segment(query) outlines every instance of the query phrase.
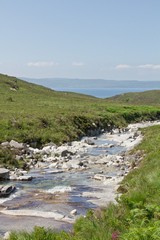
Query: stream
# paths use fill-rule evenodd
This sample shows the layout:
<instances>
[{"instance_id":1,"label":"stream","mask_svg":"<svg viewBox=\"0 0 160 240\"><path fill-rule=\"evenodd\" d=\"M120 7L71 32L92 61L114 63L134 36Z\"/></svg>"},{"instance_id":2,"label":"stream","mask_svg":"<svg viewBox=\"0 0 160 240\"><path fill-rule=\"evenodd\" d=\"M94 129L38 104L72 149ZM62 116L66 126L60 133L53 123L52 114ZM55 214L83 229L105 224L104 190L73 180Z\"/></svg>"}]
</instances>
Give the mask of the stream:
<instances>
[{"instance_id":1,"label":"stream","mask_svg":"<svg viewBox=\"0 0 160 240\"><path fill-rule=\"evenodd\" d=\"M127 128L127 130L120 133L117 128L113 133L104 133L97 137L84 138L80 141L83 142L89 139L93 143L80 150L77 154L83 161L88 163L87 168L83 170L81 169L73 169L69 171L59 170L55 168L50 168L48 163L42 168L34 168L30 170L28 174L33 177L32 181L5 181L0 184L12 184L16 186L16 191L6 198L0 198L0 235L4 235L5 232L12 230L32 230L34 226L41 226L58 229L70 230L75 219L81 215L85 215L87 210L91 208L93 209L102 206L106 206L110 201L114 202L115 201L117 185L121 181L123 177L129 170L129 166L125 165L123 156L125 152L129 150L139 143L142 139L140 132L135 139L135 134L138 130L139 127L143 127L153 125L152 123L139 125L133 124ZM96 162L107 158L107 156L120 156L122 160L104 162ZM105 180L97 180L94 176L104 176ZM77 215L71 214L75 208ZM77 156L73 156L72 162L77 158Z\"/></svg>"}]
</instances>

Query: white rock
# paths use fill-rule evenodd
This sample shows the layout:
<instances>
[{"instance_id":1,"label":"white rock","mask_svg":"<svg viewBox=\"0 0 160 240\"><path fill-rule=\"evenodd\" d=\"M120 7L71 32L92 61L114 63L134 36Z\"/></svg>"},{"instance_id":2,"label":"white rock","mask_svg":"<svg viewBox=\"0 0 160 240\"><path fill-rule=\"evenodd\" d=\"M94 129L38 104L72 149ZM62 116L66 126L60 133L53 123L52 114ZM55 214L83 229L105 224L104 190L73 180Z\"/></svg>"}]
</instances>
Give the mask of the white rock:
<instances>
[{"instance_id":1,"label":"white rock","mask_svg":"<svg viewBox=\"0 0 160 240\"><path fill-rule=\"evenodd\" d=\"M23 149L24 147L23 143L19 143L13 140L11 140L9 144L10 144L10 146L15 148L18 149Z\"/></svg>"},{"instance_id":2,"label":"white rock","mask_svg":"<svg viewBox=\"0 0 160 240\"><path fill-rule=\"evenodd\" d=\"M18 176L17 178L17 175L13 174L11 174L9 178L11 180L17 180Z\"/></svg>"},{"instance_id":3,"label":"white rock","mask_svg":"<svg viewBox=\"0 0 160 240\"><path fill-rule=\"evenodd\" d=\"M46 168L46 163L44 162L37 162L37 165L36 163L35 168L42 168L42 169Z\"/></svg>"},{"instance_id":4,"label":"white rock","mask_svg":"<svg viewBox=\"0 0 160 240\"><path fill-rule=\"evenodd\" d=\"M68 161L68 165L69 163L73 169L79 169L81 165L82 167L83 165L83 164L81 160L79 159L74 159L76 160L72 160Z\"/></svg>"},{"instance_id":5,"label":"white rock","mask_svg":"<svg viewBox=\"0 0 160 240\"><path fill-rule=\"evenodd\" d=\"M105 157L104 157L100 159L99 159L94 163L98 164L104 164L108 163L109 160Z\"/></svg>"},{"instance_id":6,"label":"white rock","mask_svg":"<svg viewBox=\"0 0 160 240\"><path fill-rule=\"evenodd\" d=\"M72 168L71 164L64 162L61 167L63 169L71 170Z\"/></svg>"},{"instance_id":7,"label":"white rock","mask_svg":"<svg viewBox=\"0 0 160 240\"><path fill-rule=\"evenodd\" d=\"M43 146L42 153L43 154L50 154L52 150L52 146L45 146L44 148Z\"/></svg>"},{"instance_id":8,"label":"white rock","mask_svg":"<svg viewBox=\"0 0 160 240\"><path fill-rule=\"evenodd\" d=\"M57 158L53 157L54 156L49 157L45 156L45 159L43 156L43 160L46 162L50 162L48 163L53 162L57 162Z\"/></svg>"},{"instance_id":9,"label":"white rock","mask_svg":"<svg viewBox=\"0 0 160 240\"><path fill-rule=\"evenodd\" d=\"M57 162L51 164L47 167L52 168L56 168L58 164Z\"/></svg>"},{"instance_id":10,"label":"white rock","mask_svg":"<svg viewBox=\"0 0 160 240\"><path fill-rule=\"evenodd\" d=\"M106 180L106 176L102 174L95 174L93 178L93 179L97 180L102 181Z\"/></svg>"},{"instance_id":11,"label":"white rock","mask_svg":"<svg viewBox=\"0 0 160 240\"><path fill-rule=\"evenodd\" d=\"M5 233L3 237L3 239L8 240L10 237L11 232L9 231Z\"/></svg>"},{"instance_id":12,"label":"white rock","mask_svg":"<svg viewBox=\"0 0 160 240\"><path fill-rule=\"evenodd\" d=\"M47 173L52 174L63 173L65 171L61 170L49 170L51 171L47 171Z\"/></svg>"},{"instance_id":13,"label":"white rock","mask_svg":"<svg viewBox=\"0 0 160 240\"><path fill-rule=\"evenodd\" d=\"M23 181L31 181L32 180L32 176L20 176L16 179L18 180Z\"/></svg>"},{"instance_id":14,"label":"white rock","mask_svg":"<svg viewBox=\"0 0 160 240\"><path fill-rule=\"evenodd\" d=\"M7 140L6 142L2 142L1 145L1 146L5 147L9 146L9 142Z\"/></svg>"},{"instance_id":15,"label":"white rock","mask_svg":"<svg viewBox=\"0 0 160 240\"><path fill-rule=\"evenodd\" d=\"M73 209L70 213L70 215L74 216L77 215L77 209Z\"/></svg>"}]
</instances>

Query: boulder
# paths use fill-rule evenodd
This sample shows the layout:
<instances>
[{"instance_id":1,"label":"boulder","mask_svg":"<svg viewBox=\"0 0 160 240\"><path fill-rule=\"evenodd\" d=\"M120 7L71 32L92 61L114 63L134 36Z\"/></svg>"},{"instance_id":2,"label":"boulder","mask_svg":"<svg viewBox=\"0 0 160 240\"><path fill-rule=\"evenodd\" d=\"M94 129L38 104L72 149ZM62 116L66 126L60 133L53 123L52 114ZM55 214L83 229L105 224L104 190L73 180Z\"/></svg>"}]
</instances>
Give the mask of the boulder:
<instances>
[{"instance_id":1,"label":"boulder","mask_svg":"<svg viewBox=\"0 0 160 240\"><path fill-rule=\"evenodd\" d=\"M16 189L15 186L11 185L4 185L6 186L2 185L0 187L0 197L7 197Z\"/></svg>"},{"instance_id":2,"label":"boulder","mask_svg":"<svg viewBox=\"0 0 160 240\"><path fill-rule=\"evenodd\" d=\"M9 142L7 140L6 142L3 142L2 141L1 146L6 147L10 146L9 145Z\"/></svg>"},{"instance_id":3,"label":"boulder","mask_svg":"<svg viewBox=\"0 0 160 240\"><path fill-rule=\"evenodd\" d=\"M34 166L36 167L34 168L38 168L45 169L46 168L46 164L47 163L38 161Z\"/></svg>"},{"instance_id":4,"label":"boulder","mask_svg":"<svg viewBox=\"0 0 160 240\"><path fill-rule=\"evenodd\" d=\"M18 149L23 149L24 147L23 143L19 143L13 140L11 140L9 144L11 148L12 147Z\"/></svg>"},{"instance_id":5,"label":"boulder","mask_svg":"<svg viewBox=\"0 0 160 240\"><path fill-rule=\"evenodd\" d=\"M85 139L85 143L87 143L89 145L95 145L94 140L93 142L90 138L86 138L88 139Z\"/></svg>"},{"instance_id":6,"label":"boulder","mask_svg":"<svg viewBox=\"0 0 160 240\"><path fill-rule=\"evenodd\" d=\"M43 148L41 152L43 155L45 154L49 155L50 154L52 150L52 146L47 146L43 147Z\"/></svg>"},{"instance_id":7,"label":"boulder","mask_svg":"<svg viewBox=\"0 0 160 240\"><path fill-rule=\"evenodd\" d=\"M78 169L83 166L83 162L79 159L74 159L76 160L72 160L68 161L68 164L71 165L71 168L76 169Z\"/></svg>"},{"instance_id":8,"label":"boulder","mask_svg":"<svg viewBox=\"0 0 160 240\"><path fill-rule=\"evenodd\" d=\"M9 175L10 171L9 170L4 168L0 168L0 180L5 180L9 179Z\"/></svg>"},{"instance_id":9,"label":"boulder","mask_svg":"<svg viewBox=\"0 0 160 240\"><path fill-rule=\"evenodd\" d=\"M61 152L61 156L64 157L68 156L69 155L73 155L73 153L67 150L65 150Z\"/></svg>"},{"instance_id":10,"label":"boulder","mask_svg":"<svg viewBox=\"0 0 160 240\"><path fill-rule=\"evenodd\" d=\"M64 162L66 163L62 163L64 164L61 166L62 169L71 170L72 168L71 164Z\"/></svg>"}]
</instances>

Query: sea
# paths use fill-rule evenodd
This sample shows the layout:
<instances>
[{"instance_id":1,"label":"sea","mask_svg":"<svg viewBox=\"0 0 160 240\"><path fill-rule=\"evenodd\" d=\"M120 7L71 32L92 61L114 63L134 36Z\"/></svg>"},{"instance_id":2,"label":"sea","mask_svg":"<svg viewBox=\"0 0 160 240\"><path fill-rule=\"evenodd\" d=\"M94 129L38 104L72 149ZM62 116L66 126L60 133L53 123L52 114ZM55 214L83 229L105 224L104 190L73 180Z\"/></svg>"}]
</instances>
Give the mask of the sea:
<instances>
[{"instance_id":1,"label":"sea","mask_svg":"<svg viewBox=\"0 0 160 240\"><path fill-rule=\"evenodd\" d=\"M55 88L53 89L57 91L72 92L79 93L93 96L99 98L108 98L113 96L122 94L130 92L141 92L151 90L160 90L160 88L145 88L140 87L142 88Z\"/></svg>"}]
</instances>

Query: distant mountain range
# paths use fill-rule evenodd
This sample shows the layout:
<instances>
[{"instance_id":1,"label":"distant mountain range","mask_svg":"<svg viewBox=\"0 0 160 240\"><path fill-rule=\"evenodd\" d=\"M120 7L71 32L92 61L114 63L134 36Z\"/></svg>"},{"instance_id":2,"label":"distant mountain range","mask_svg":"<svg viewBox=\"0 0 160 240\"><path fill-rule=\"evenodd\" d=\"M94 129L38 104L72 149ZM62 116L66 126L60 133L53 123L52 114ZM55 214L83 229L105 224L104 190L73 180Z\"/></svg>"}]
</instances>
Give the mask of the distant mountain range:
<instances>
[{"instance_id":1,"label":"distant mountain range","mask_svg":"<svg viewBox=\"0 0 160 240\"><path fill-rule=\"evenodd\" d=\"M21 79L29 82L45 86L52 89L65 89L63 88L69 89L82 88L87 89L114 88L143 88L150 89L148 88L155 89L160 89L160 81L148 81L128 80L114 80L94 79L78 79L58 78L32 78L27 78L23 77Z\"/></svg>"}]
</instances>

